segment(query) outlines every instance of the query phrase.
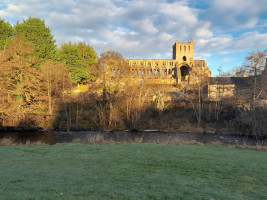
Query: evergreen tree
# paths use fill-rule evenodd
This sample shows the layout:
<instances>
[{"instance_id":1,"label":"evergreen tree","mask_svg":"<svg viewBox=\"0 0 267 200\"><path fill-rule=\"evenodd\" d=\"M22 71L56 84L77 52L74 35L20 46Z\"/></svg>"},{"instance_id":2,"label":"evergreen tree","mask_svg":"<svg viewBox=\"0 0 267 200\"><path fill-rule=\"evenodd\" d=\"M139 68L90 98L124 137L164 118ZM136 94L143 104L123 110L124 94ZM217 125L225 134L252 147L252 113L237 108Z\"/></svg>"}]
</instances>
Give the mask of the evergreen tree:
<instances>
[{"instance_id":1,"label":"evergreen tree","mask_svg":"<svg viewBox=\"0 0 267 200\"><path fill-rule=\"evenodd\" d=\"M96 53L91 46L84 44L86 43L72 44L70 41L69 43L65 43L61 45L60 49L58 51L58 60L62 62L70 71L69 76L70 74L70 77L74 83L85 83L89 81L90 79L89 69L90 69L92 65L96 63L97 59L97 55Z\"/></svg>"},{"instance_id":2,"label":"evergreen tree","mask_svg":"<svg viewBox=\"0 0 267 200\"><path fill-rule=\"evenodd\" d=\"M86 45L85 43L78 43L77 47L78 49L78 53L79 61L85 69L89 70L92 66L94 64L97 62L97 54L94 50L90 45Z\"/></svg>"},{"instance_id":3,"label":"evergreen tree","mask_svg":"<svg viewBox=\"0 0 267 200\"><path fill-rule=\"evenodd\" d=\"M13 35L11 34L13 33L12 26L8 23L10 22L5 22L4 20L0 19L0 49L4 49L7 48L11 40Z\"/></svg>"},{"instance_id":4,"label":"evergreen tree","mask_svg":"<svg viewBox=\"0 0 267 200\"><path fill-rule=\"evenodd\" d=\"M45 22L39 18L35 18L29 17L29 18L25 20L24 19L22 23L17 22L17 23L14 27L14 34L17 35L23 35L27 41L31 41L34 47L35 51L35 55L39 58L40 58L41 63L44 59L54 59L55 57L55 50L56 48L55 41L52 36L49 28L45 26Z\"/></svg>"}]
</instances>

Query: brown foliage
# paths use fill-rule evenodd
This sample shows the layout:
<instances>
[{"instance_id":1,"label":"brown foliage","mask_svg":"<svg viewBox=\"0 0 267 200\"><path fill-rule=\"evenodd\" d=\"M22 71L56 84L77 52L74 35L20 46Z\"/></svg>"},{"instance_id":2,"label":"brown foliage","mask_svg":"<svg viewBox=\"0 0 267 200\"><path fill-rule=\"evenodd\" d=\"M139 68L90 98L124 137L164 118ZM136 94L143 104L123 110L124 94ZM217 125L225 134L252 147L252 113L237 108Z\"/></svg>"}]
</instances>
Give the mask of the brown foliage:
<instances>
[{"instance_id":1,"label":"brown foliage","mask_svg":"<svg viewBox=\"0 0 267 200\"><path fill-rule=\"evenodd\" d=\"M34 65L38 59L32 55L34 51L29 42L25 41L22 36L15 36L14 40L11 43L9 48L4 50L0 50L0 69L1 73L0 76L1 94L0 103L1 109L0 111L3 125L18 125L20 121L24 118L26 113L34 112L32 110L38 109L39 105L41 89L41 78L37 69Z\"/></svg>"},{"instance_id":2,"label":"brown foliage","mask_svg":"<svg viewBox=\"0 0 267 200\"><path fill-rule=\"evenodd\" d=\"M63 95L65 90L70 88L70 83L67 71L64 66L49 60L45 61L40 70L37 66L37 58L33 56L34 50L32 47L31 43L26 41L23 36L15 36L8 49L0 50L0 97L0 122L2 126L44 126L44 121L47 109L49 114L51 114L56 104L60 104L59 100Z\"/></svg>"},{"instance_id":3,"label":"brown foliage","mask_svg":"<svg viewBox=\"0 0 267 200\"><path fill-rule=\"evenodd\" d=\"M52 115L55 108L62 100L63 94L65 90L69 90L71 86L71 84L66 67L59 63L56 63L50 60L46 60L41 67L41 75L44 82L44 90L46 90L46 99L48 106L48 111L49 115Z\"/></svg>"}]
</instances>

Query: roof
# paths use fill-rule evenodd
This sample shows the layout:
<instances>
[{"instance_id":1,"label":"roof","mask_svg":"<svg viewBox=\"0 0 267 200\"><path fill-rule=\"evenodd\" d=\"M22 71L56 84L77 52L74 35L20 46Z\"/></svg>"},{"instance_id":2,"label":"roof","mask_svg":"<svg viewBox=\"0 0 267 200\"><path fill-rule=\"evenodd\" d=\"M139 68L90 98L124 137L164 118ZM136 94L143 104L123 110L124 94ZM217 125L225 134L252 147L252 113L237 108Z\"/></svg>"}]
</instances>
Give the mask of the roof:
<instances>
[{"instance_id":1,"label":"roof","mask_svg":"<svg viewBox=\"0 0 267 200\"><path fill-rule=\"evenodd\" d=\"M249 86L251 83L253 77L210 77L210 84L213 85L219 85L217 84L224 85L233 85L233 84L237 86Z\"/></svg>"}]
</instances>

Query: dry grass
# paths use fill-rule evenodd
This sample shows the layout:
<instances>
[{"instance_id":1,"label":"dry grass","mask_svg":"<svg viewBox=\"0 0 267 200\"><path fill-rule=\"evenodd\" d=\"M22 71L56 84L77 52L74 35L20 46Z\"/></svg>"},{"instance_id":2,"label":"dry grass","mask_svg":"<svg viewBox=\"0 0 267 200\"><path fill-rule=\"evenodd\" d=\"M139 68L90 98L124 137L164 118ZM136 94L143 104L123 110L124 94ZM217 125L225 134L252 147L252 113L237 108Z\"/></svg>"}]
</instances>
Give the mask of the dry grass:
<instances>
[{"instance_id":1,"label":"dry grass","mask_svg":"<svg viewBox=\"0 0 267 200\"><path fill-rule=\"evenodd\" d=\"M195 140L188 140L176 138L175 139L169 140L168 141L162 140L158 140L154 143L158 144L162 144L177 145L181 145L185 144L190 145L198 145L202 144L202 143Z\"/></svg>"},{"instance_id":2,"label":"dry grass","mask_svg":"<svg viewBox=\"0 0 267 200\"><path fill-rule=\"evenodd\" d=\"M211 141L210 144L217 146L222 146L223 145L221 141Z\"/></svg>"},{"instance_id":3,"label":"dry grass","mask_svg":"<svg viewBox=\"0 0 267 200\"><path fill-rule=\"evenodd\" d=\"M131 143L143 143L144 141L144 136L140 136L138 137L134 137L136 138L132 139Z\"/></svg>"},{"instance_id":4,"label":"dry grass","mask_svg":"<svg viewBox=\"0 0 267 200\"><path fill-rule=\"evenodd\" d=\"M86 139L76 138L71 142L76 143L94 144L102 144L113 143L113 141L107 140L105 139L103 135L99 134L94 134L87 136L87 138Z\"/></svg>"},{"instance_id":5,"label":"dry grass","mask_svg":"<svg viewBox=\"0 0 267 200\"><path fill-rule=\"evenodd\" d=\"M44 144L40 141L33 141L35 142L28 140L24 143L15 141L14 139L10 138L4 138L0 140L0 146L16 146L23 145L28 146L39 145Z\"/></svg>"},{"instance_id":6,"label":"dry grass","mask_svg":"<svg viewBox=\"0 0 267 200\"><path fill-rule=\"evenodd\" d=\"M72 141L74 143L94 144L118 144L137 143L145 143L160 144L179 145L185 144L194 145L201 145L202 143L195 140L189 140L177 138L174 138L170 140L160 139L153 141L146 141L144 140L144 136L140 136L129 139L129 138L122 141L115 141L111 139L105 139L103 135L99 134L89 135L86 139L77 138Z\"/></svg>"},{"instance_id":7,"label":"dry grass","mask_svg":"<svg viewBox=\"0 0 267 200\"><path fill-rule=\"evenodd\" d=\"M259 151L267 151L267 146L256 144L258 145L253 146L245 144L241 145L236 145L235 147L238 149L245 149Z\"/></svg>"},{"instance_id":8,"label":"dry grass","mask_svg":"<svg viewBox=\"0 0 267 200\"><path fill-rule=\"evenodd\" d=\"M18 144L13 140L14 139L9 138L4 138L0 140L0 146L14 146Z\"/></svg>"},{"instance_id":9,"label":"dry grass","mask_svg":"<svg viewBox=\"0 0 267 200\"><path fill-rule=\"evenodd\" d=\"M97 135L91 135L87 137L86 143L93 144L105 144L109 143L109 141L104 139L103 135L99 134L95 134Z\"/></svg>"},{"instance_id":10,"label":"dry grass","mask_svg":"<svg viewBox=\"0 0 267 200\"><path fill-rule=\"evenodd\" d=\"M72 141L73 143L94 144L117 144L138 143L147 143L158 144L179 145L203 145L203 143L193 139L171 138L173 139L168 140L162 139L158 139L154 141L146 141L143 136L139 136L129 139L129 138L122 141L115 141L112 139L107 139L100 133L96 134L89 135L86 139L77 138ZM235 148L240 149L246 149L260 151L267 151L267 146L263 144L258 144L254 146L245 143L242 145L235 145ZM224 146L224 144L220 141L211 141L210 144L216 146Z\"/></svg>"}]
</instances>

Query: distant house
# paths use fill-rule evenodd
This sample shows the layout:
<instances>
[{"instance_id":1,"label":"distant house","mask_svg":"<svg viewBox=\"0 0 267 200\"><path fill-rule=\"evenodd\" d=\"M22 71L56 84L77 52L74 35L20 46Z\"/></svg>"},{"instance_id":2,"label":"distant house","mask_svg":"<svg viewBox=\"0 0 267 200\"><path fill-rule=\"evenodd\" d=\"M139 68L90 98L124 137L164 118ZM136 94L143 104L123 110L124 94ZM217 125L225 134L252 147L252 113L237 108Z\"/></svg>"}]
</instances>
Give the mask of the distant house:
<instances>
[{"instance_id":1,"label":"distant house","mask_svg":"<svg viewBox=\"0 0 267 200\"><path fill-rule=\"evenodd\" d=\"M263 91L262 92L262 97L265 99L267 99L267 58L266 61L266 66L262 73L262 75L261 86Z\"/></svg>"},{"instance_id":2,"label":"distant house","mask_svg":"<svg viewBox=\"0 0 267 200\"><path fill-rule=\"evenodd\" d=\"M241 100L243 99L247 101L252 99L253 84L254 76L245 76L243 77L210 77L209 79L208 92L208 99L212 101L223 101L221 100L232 98L232 99ZM256 103L255 101L257 107L267 107L267 63L266 61L266 66L262 73L262 74L257 76L257 77Z\"/></svg>"},{"instance_id":3,"label":"distant house","mask_svg":"<svg viewBox=\"0 0 267 200\"><path fill-rule=\"evenodd\" d=\"M252 77L210 77L209 79L208 92L208 99L214 101L219 101L227 98L240 97L244 97L249 98L250 91L252 81Z\"/></svg>"}]
</instances>

